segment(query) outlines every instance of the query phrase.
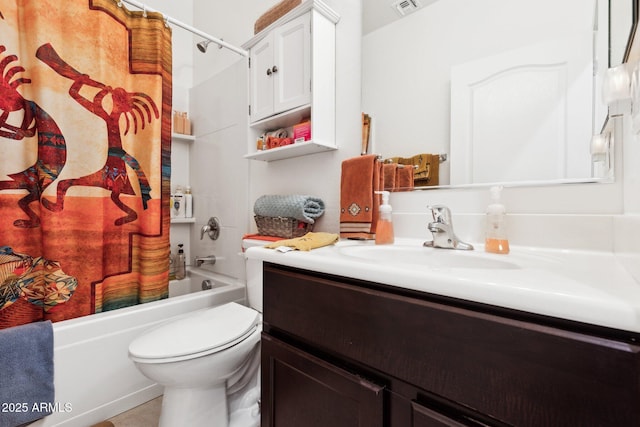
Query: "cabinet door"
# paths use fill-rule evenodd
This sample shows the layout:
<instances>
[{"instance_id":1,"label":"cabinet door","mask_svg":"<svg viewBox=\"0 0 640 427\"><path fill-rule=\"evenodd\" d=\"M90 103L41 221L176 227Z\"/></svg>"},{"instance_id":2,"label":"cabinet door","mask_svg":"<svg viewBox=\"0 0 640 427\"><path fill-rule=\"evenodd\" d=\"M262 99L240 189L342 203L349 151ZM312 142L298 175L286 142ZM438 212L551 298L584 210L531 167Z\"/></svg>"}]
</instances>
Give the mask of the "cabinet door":
<instances>
[{"instance_id":1,"label":"cabinet door","mask_svg":"<svg viewBox=\"0 0 640 427\"><path fill-rule=\"evenodd\" d=\"M262 412L261 427L267 427L383 427L383 388L270 336L263 333L262 342Z\"/></svg>"},{"instance_id":2,"label":"cabinet door","mask_svg":"<svg viewBox=\"0 0 640 427\"><path fill-rule=\"evenodd\" d=\"M250 77L251 103L251 121L253 122L273 114L273 74L272 70L273 66L274 49L273 44L273 34L270 34L251 49L250 59L251 63Z\"/></svg>"},{"instance_id":3,"label":"cabinet door","mask_svg":"<svg viewBox=\"0 0 640 427\"><path fill-rule=\"evenodd\" d=\"M274 88L274 113L282 112L310 103L311 97L310 21L310 15L308 13L289 22L274 30L274 70L272 67Z\"/></svg>"}]
</instances>

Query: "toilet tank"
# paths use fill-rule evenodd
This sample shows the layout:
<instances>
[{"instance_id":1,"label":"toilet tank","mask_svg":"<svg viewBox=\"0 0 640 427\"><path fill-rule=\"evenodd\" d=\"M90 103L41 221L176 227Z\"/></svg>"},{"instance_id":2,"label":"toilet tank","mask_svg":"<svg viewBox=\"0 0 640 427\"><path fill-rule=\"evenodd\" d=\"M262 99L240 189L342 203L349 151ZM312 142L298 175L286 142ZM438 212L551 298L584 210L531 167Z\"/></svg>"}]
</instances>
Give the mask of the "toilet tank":
<instances>
[{"instance_id":1,"label":"toilet tank","mask_svg":"<svg viewBox=\"0 0 640 427\"><path fill-rule=\"evenodd\" d=\"M251 259L245 258L246 279L247 289L247 302L250 307L262 313L263 309L262 303L263 301L263 264L261 260ZM245 250L251 247L264 245L269 242L264 241L245 239L242 245L244 250Z\"/></svg>"},{"instance_id":2,"label":"toilet tank","mask_svg":"<svg viewBox=\"0 0 640 427\"><path fill-rule=\"evenodd\" d=\"M263 287L263 264L261 260L251 259L246 259L247 298L247 302L250 307L261 313L263 309L262 303Z\"/></svg>"}]
</instances>

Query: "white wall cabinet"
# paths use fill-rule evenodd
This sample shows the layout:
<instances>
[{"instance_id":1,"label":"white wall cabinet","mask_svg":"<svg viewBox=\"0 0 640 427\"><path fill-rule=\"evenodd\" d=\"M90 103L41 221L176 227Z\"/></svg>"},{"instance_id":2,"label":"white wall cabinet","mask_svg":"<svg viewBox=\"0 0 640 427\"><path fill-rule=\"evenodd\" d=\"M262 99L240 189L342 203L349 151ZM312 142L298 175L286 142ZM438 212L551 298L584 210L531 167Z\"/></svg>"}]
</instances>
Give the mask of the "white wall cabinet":
<instances>
[{"instance_id":1,"label":"white wall cabinet","mask_svg":"<svg viewBox=\"0 0 640 427\"><path fill-rule=\"evenodd\" d=\"M273 30L251 50L251 67L250 72L251 84L251 121L254 122L269 116L311 103L310 22L310 14L305 14Z\"/></svg>"},{"instance_id":2,"label":"white wall cabinet","mask_svg":"<svg viewBox=\"0 0 640 427\"><path fill-rule=\"evenodd\" d=\"M320 0L307 0L263 30L242 46L250 52L249 93L249 108L250 120L248 153L244 158L269 161L336 149L335 136L335 26L339 19L338 15ZM286 128L293 137L292 126L306 119L311 119L311 140L266 150L259 150L256 143L259 137L266 132Z\"/></svg>"}]
</instances>

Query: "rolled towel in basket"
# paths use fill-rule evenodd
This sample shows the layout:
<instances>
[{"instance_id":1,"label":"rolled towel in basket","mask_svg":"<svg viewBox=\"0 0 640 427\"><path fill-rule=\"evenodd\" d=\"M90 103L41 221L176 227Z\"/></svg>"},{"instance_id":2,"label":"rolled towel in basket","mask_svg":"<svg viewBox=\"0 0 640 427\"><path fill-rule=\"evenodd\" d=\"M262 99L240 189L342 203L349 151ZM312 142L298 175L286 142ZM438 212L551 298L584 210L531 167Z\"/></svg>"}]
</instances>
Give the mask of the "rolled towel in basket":
<instances>
[{"instance_id":1,"label":"rolled towel in basket","mask_svg":"<svg viewBox=\"0 0 640 427\"><path fill-rule=\"evenodd\" d=\"M257 215L271 217L288 217L297 219L297 220L311 224L315 224L315 219L323 215L325 208L324 202L319 198L306 195L263 195L258 198L254 205L254 213Z\"/></svg>"}]
</instances>

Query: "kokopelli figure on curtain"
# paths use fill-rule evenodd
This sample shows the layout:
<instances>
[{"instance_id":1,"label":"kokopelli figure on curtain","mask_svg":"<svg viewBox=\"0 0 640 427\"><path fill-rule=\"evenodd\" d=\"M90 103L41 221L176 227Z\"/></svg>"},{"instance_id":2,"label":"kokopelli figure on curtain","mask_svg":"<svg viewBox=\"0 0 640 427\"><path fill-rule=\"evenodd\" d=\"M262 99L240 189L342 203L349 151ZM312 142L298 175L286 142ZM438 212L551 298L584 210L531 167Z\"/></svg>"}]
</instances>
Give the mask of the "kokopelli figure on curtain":
<instances>
[{"instance_id":1,"label":"kokopelli figure on curtain","mask_svg":"<svg viewBox=\"0 0 640 427\"><path fill-rule=\"evenodd\" d=\"M147 210L147 202L151 199L149 182L137 160L123 149L119 121L124 115L126 124L124 135L128 134L133 121L133 133L138 134L138 115L140 119L140 128L144 129L146 120L150 123L154 118L159 119L159 111L153 100L146 94L128 92L121 88L113 88L92 79L87 75L81 73L62 60L50 44L44 44L36 51L36 56L59 74L73 81L69 91L70 96L87 110L104 120L107 126L108 151L106 163L103 168L90 175L78 178L61 180L58 184L56 202L52 202L45 198L41 199L43 206L53 211L61 211L64 206L64 198L68 189L73 186L87 186L104 188L111 191L111 199L126 215L116 220L115 225L122 225L136 220L138 216L135 210L125 204L120 198L120 194L135 195L125 167L130 166L136 174L140 186L143 208ZM85 85L99 90L92 99L85 98L80 92Z\"/></svg>"},{"instance_id":2,"label":"kokopelli figure on curtain","mask_svg":"<svg viewBox=\"0 0 640 427\"><path fill-rule=\"evenodd\" d=\"M10 180L0 181L0 190L27 190L28 194L18 201L18 205L27 215L29 219L17 219L14 223L15 227L26 228L32 228L40 225L40 218L37 212L30 207L31 202L40 200L43 191L58 177L66 162L66 143L61 131L54 120L39 106L35 102L24 99L18 90L19 85L31 83L31 79L23 78L15 78L17 74L25 71L24 67L9 64L18 60L17 55L8 55L4 57L0 56L0 71L1 76L0 87L0 136L6 138L19 141L32 137L37 134L38 145L36 162L23 171L9 174ZM6 47L0 45L0 55L6 51Z\"/></svg>"}]
</instances>

